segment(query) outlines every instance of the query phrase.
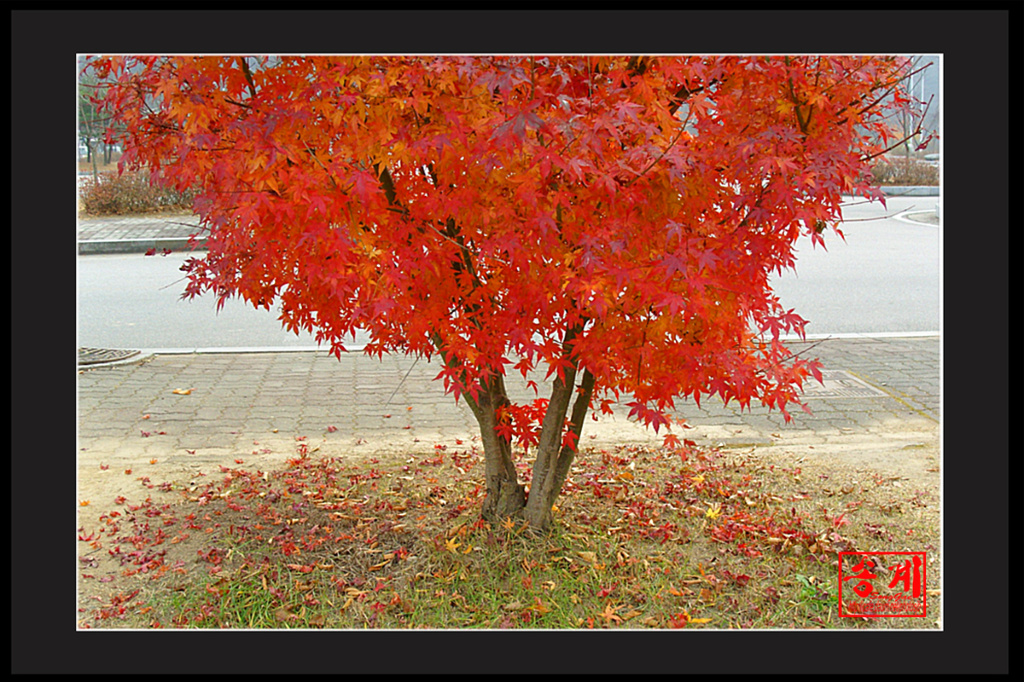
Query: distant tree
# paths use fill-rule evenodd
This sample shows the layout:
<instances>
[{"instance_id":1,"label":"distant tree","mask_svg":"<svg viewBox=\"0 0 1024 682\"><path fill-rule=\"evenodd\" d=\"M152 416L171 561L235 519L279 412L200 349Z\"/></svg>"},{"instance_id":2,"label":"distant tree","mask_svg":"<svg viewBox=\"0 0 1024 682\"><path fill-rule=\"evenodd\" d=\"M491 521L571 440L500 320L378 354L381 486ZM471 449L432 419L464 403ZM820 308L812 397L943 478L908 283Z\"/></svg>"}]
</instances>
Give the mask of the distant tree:
<instances>
[{"instance_id":1,"label":"distant tree","mask_svg":"<svg viewBox=\"0 0 1024 682\"><path fill-rule=\"evenodd\" d=\"M794 243L803 233L821 244L825 228L836 228L843 194L882 195L871 185L870 160L896 145L888 122L891 111L908 103L900 88L909 64L897 57L488 57L161 57L99 58L92 63L107 90L103 105L121 126L125 167L150 167L155 181L199 192L195 207L209 231L207 255L187 262L189 297L208 291L268 308L280 299L282 323L290 330L309 330L341 355L345 339L362 329L372 338L365 351L376 356L395 351L442 360L445 390L466 401L479 423L485 458L485 518L523 517L538 531L552 524L551 509L570 469L588 411L609 412L620 396L629 396L629 415L656 430L669 427L675 398L716 395L746 407L755 400L785 414L809 376L821 379L818 361L793 356L779 338L785 332L803 333L804 319L779 305L768 276L794 266ZM551 393L528 404L512 404L505 389L506 375L544 367L552 381ZM514 446L531 447L535 455L528 497L512 463Z\"/></svg>"},{"instance_id":2,"label":"distant tree","mask_svg":"<svg viewBox=\"0 0 1024 682\"><path fill-rule=\"evenodd\" d=\"M87 161L92 164L94 177L98 174L94 147L97 141L103 139L107 127L101 121L97 107L93 100L96 93L95 79L84 75L80 79L78 86L78 135L79 143L85 146L87 153Z\"/></svg>"}]
</instances>

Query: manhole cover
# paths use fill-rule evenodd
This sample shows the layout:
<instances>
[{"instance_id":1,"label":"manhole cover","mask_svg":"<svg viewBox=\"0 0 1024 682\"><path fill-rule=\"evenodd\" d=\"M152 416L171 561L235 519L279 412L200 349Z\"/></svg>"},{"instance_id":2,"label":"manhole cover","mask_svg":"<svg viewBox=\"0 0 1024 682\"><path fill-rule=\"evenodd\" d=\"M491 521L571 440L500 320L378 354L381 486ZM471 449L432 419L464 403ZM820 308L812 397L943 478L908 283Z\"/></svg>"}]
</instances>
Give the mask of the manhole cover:
<instances>
[{"instance_id":1,"label":"manhole cover","mask_svg":"<svg viewBox=\"0 0 1024 682\"><path fill-rule=\"evenodd\" d=\"M855 377L848 372L839 370L822 370L823 385L811 379L804 383L805 397L810 398L856 398L886 396L886 393L874 387Z\"/></svg>"},{"instance_id":2,"label":"manhole cover","mask_svg":"<svg viewBox=\"0 0 1024 682\"><path fill-rule=\"evenodd\" d=\"M89 365L114 362L127 359L135 356L139 354L140 350L101 349L94 348L78 348L78 365Z\"/></svg>"}]
</instances>

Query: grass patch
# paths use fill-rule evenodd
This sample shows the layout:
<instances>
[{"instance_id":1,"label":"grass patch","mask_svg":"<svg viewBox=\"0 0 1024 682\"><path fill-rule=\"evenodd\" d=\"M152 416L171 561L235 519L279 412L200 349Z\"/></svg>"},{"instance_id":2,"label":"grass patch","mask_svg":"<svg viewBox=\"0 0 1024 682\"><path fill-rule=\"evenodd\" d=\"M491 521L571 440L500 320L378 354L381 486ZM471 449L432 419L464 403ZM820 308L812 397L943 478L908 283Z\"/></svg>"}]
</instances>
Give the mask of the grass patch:
<instances>
[{"instance_id":1,"label":"grass patch","mask_svg":"<svg viewBox=\"0 0 1024 682\"><path fill-rule=\"evenodd\" d=\"M271 472L224 467L199 481L146 485L142 503L118 498L118 510L100 515L94 526L80 528L79 628L177 628L502 629L677 628L934 628L941 614L937 589L928 593L928 618L850 618L838 616L838 551L929 551L928 587L938 586L938 500L925 492L905 490L895 480L864 472L842 475L780 467L750 453L731 454L689 446L679 450L640 447L583 451L556 507L557 528L539 538L511 519L493 525L480 519L483 461L476 450L450 452L438 446L434 454L358 462L296 456L284 470Z\"/></svg>"}]
</instances>

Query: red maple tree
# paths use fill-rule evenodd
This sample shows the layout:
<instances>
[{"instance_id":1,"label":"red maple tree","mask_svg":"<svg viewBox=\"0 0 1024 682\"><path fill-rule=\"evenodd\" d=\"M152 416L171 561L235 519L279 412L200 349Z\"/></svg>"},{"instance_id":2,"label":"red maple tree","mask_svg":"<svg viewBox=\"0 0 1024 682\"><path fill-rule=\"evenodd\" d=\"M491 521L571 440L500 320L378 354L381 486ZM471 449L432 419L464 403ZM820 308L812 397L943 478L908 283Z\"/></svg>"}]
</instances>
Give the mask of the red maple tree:
<instances>
[{"instance_id":1,"label":"red maple tree","mask_svg":"<svg viewBox=\"0 0 1024 682\"><path fill-rule=\"evenodd\" d=\"M210 291L267 308L280 300L282 323L290 330L310 330L337 355L357 329L369 334L368 354L398 352L442 360L445 390L466 401L479 423L486 462L485 518L522 515L535 530L550 526L552 506L570 469L588 410L606 411L627 395L630 416L655 429L668 426L675 398L714 395L748 406L753 399L785 413L809 375L821 379L817 361L794 357L779 340L782 333L802 333L805 321L779 304L768 277L794 265L794 242L804 233L818 244L826 227L835 229L843 194L881 195L870 183L869 160L894 145L886 116L909 101L899 87L909 72L909 60L893 57L652 57L605 56L331 57L145 57L94 58L89 61L107 89L102 104L120 125L124 167L148 167L156 181L198 193L194 208L209 232L206 257L188 261L188 297ZM511 403L505 389L507 373L527 374L545 367L552 382L551 394L525 406ZM536 452L528 498L512 463L516 443Z\"/></svg>"}]
</instances>

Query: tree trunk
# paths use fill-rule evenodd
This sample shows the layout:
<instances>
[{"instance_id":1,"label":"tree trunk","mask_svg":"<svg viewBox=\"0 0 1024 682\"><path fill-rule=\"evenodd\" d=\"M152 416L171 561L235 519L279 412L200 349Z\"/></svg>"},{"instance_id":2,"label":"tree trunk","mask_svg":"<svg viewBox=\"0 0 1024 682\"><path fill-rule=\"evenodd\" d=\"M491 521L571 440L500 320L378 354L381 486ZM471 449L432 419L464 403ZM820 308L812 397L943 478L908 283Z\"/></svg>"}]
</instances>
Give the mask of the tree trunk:
<instances>
[{"instance_id":1,"label":"tree trunk","mask_svg":"<svg viewBox=\"0 0 1024 682\"><path fill-rule=\"evenodd\" d=\"M503 378L499 373L479 383L479 391L475 397L466 391L464 396L479 425L484 450L486 495L482 506L482 516L489 521L497 523L509 518L521 518L526 499L525 486L519 483L512 457L511 443L498 432L497 408L509 403ZM439 334L434 333L432 340L446 366L459 369L459 362L449 355Z\"/></svg>"},{"instance_id":2,"label":"tree trunk","mask_svg":"<svg viewBox=\"0 0 1024 682\"><path fill-rule=\"evenodd\" d=\"M497 523L509 518L520 518L526 501L525 486L519 483L512 457L511 443L498 433L497 409L509 402L502 377L497 375L482 385L480 393L475 399L467 395L467 400L479 424L484 449L486 494L481 515L490 521Z\"/></svg>"},{"instance_id":3,"label":"tree trunk","mask_svg":"<svg viewBox=\"0 0 1024 682\"><path fill-rule=\"evenodd\" d=\"M552 522L552 509L570 470L595 384L595 376L585 369L568 426L571 437L562 442L567 412L574 393L577 367L572 360L560 378L556 378L541 428L533 470L530 493L527 499L524 485L519 483L512 457L512 444L498 431L498 409L509 403L503 377L497 374L480 382L477 395L463 394L479 425L484 450L486 495L482 507L482 516L495 524L510 518L525 519L533 531L542 532L550 529ZM563 345L566 358L571 358L573 340L582 328L574 328L567 332ZM455 366L456 362L445 353L440 338L435 335L434 342L447 366Z\"/></svg>"},{"instance_id":4,"label":"tree trunk","mask_svg":"<svg viewBox=\"0 0 1024 682\"><path fill-rule=\"evenodd\" d=\"M524 515L531 528L540 532L549 530L552 523L552 509L570 470L572 462L578 450L578 442L595 384L595 376L584 368L583 379L573 407L568 426L571 436L563 443L562 430L569 401L574 391L575 370L566 373L565 380L556 383L545 419L534 465L530 491Z\"/></svg>"},{"instance_id":5,"label":"tree trunk","mask_svg":"<svg viewBox=\"0 0 1024 682\"><path fill-rule=\"evenodd\" d=\"M89 151L89 159L92 165L93 179L94 183L98 182L98 173L96 157L96 151L94 150L92 141L90 140L87 144L87 148Z\"/></svg>"}]
</instances>

